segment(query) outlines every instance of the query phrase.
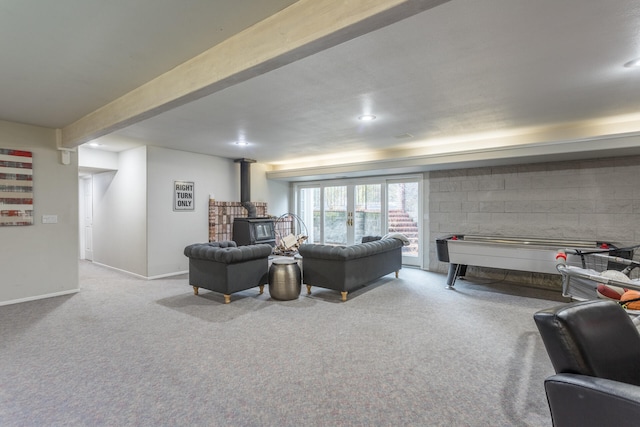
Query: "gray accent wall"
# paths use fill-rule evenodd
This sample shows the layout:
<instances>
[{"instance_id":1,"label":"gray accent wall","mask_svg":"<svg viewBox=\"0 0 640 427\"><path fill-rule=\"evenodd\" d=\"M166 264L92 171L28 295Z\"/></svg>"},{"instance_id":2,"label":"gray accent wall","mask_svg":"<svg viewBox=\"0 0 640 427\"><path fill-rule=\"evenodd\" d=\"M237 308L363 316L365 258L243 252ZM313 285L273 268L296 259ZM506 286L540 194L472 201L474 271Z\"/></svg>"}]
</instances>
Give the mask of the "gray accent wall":
<instances>
[{"instance_id":1,"label":"gray accent wall","mask_svg":"<svg viewBox=\"0 0 640 427\"><path fill-rule=\"evenodd\" d=\"M435 238L455 233L610 241L626 246L640 243L640 156L631 156L593 160L571 161L439 171L430 172L428 176L428 190L424 193L428 196L429 216L429 270L445 272L448 264L438 262L435 249Z\"/></svg>"},{"instance_id":2,"label":"gray accent wall","mask_svg":"<svg viewBox=\"0 0 640 427\"><path fill-rule=\"evenodd\" d=\"M31 151L33 155L34 224L27 226L5 226L0 228L0 305L48 296L60 295L77 291L79 287L78 274L78 170L77 155L71 152L71 162L68 166L61 163L60 154L56 147L56 130L8 122L0 121L0 147ZM42 215L57 215L57 223L49 224L42 224Z\"/></svg>"}]
</instances>

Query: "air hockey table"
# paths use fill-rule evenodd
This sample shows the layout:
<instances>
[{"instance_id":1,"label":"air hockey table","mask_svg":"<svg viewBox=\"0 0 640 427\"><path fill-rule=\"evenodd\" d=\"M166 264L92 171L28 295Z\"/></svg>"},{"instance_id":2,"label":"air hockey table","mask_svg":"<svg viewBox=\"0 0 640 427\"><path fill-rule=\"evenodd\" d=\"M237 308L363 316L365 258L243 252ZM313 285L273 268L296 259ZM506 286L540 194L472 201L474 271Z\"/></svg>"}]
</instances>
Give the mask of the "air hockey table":
<instances>
[{"instance_id":1,"label":"air hockey table","mask_svg":"<svg viewBox=\"0 0 640 427\"><path fill-rule=\"evenodd\" d=\"M601 250L605 251L617 248L613 243L607 242L575 240L529 238L456 234L436 239L436 248L439 261L449 263L447 282L447 287L452 290L457 278L465 276L468 265L473 266L553 274L560 274L556 267L556 255L559 250L567 249L590 250ZM567 265L582 266L582 261L579 255L568 255Z\"/></svg>"}]
</instances>

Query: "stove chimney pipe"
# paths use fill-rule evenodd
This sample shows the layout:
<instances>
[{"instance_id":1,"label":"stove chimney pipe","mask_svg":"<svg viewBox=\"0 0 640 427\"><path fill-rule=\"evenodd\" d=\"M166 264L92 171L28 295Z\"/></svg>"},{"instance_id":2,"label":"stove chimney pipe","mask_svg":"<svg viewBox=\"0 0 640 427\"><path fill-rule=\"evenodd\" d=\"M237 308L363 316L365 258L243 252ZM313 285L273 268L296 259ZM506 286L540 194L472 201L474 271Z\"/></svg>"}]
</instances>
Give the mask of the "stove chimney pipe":
<instances>
[{"instance_id":1,"label":"stove chimney pipe","mask_svg":"<svg viewBox=\"0 0 640 427\"><path fill-rule=\"evenodd\" d=\"M256 209L255 205L251 202L250 185L250 164L256 162L256 160L243 158L233 160L236 163L240 163L240 191L241 189L240 199L242 206L247 210L249 219L256 217Z\"/></svg>"}]
</instances>

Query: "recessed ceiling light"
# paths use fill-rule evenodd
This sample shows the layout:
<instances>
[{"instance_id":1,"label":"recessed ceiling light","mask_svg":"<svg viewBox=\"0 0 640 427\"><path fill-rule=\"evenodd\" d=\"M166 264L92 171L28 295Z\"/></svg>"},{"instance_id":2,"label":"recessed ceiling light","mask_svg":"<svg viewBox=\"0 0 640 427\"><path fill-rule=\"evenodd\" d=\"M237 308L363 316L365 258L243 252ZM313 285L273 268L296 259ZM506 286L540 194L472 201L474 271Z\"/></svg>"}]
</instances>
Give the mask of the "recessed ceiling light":
<instances>
[{"instance_id":1,"label":"recessed ceiling light","mask_svg":"<svg viewBox=\"0 0 640 427\"><path fill-rule=\"evenodd\" d=\"M92 142L88 144L92 147L98 147L102 145L102 144L96 142Z\"/></svg>"},{"instance_id":2,"label":"recessed ceiling light","mask_svg":"<svg viewBox=\"0 0 640 427\"><path fill-rule=\"evenodd\" d=\"M358 117L359 120L362 121L372 121L376 119L376 116L371 114L366 114Z\"/></svg>"},{"instance_id":3,"label":"recessed ceiling light","mask_svg":"<svg viewBox=\"0 0 640 427\"><path fill-rule=\"evenodd\" d=\"M249 143L245 141L237 141L233 144L241 146L245 146L249 145Z\"/></svg>"},{"instance_id":4,"label":"recessed ceiling light","mask_svg":"<svg viewBox=\"0 0 640 427\"><path fill-rule=\"evenodd\" d=\"M625 66L623 67L631 68L640 66L640 58L636 58L636 59L629 61L623 65Z\"/></svg>"}]
</instances>

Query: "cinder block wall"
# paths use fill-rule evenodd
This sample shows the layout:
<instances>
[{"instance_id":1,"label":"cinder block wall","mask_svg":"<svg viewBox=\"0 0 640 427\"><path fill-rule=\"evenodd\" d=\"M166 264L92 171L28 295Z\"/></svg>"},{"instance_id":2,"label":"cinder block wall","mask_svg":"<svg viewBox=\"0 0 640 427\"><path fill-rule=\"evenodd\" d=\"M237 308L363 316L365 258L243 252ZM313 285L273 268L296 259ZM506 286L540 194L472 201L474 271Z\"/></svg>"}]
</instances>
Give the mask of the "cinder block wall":
<instances>
[{"instance_id":1,"label":"cinder block wall","mask_svg":"<svg viewBox=\"0 0 640 427\"><path fill-rule=\"evenodd\" d=\"M640 156L603 159L479 168L431 172L428 179L429 211L429 270L446 272L448 265L437 260L434 238L456 233L506 236L552 238L609 241L625 246L640 244ZM527 273L519 273L469 267L467 275L520 282L552 288L560 286L559 277Z\"/></svg>"}]
</instances>

